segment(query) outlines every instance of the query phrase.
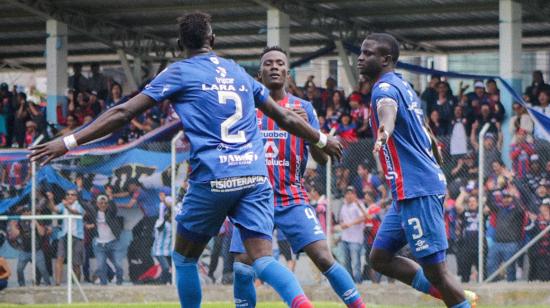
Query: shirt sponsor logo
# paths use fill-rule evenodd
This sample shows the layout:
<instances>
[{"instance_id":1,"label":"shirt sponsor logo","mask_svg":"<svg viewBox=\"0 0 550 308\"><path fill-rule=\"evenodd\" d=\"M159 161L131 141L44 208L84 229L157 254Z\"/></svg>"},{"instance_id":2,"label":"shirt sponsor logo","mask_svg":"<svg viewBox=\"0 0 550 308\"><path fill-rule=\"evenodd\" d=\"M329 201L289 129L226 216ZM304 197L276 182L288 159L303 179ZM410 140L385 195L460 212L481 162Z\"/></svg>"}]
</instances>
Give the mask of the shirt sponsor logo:
<instances>
[{"instance_id":1,"label":"shirt sponsor logo","mask_svg":"<svg viewBox=\"0 0 550 308\"><path fill-rule=\"evenodd\" d=\"M288 137L288 132L284 131L270 130L262 130L261 133L263 138L266 139L287 139ZM261 124L261 120L259 120L259 124Z\"/></svg>"},{"instance_id":2,"label":"shirt sponsor logo","mask_svg":"<svg viewBox=\"0 0 550 308\"><path fill-rule=\"evenodd\" d=\"M430 247L429 246L425 241L420 239L421 240L417 240L415 244L415 251L418 252L426 249Z\"/></svg>"},{"instance_id":3,"label":"shirt sponsor logo","mask_svg":"<svg viewBox=\"0 0 550 308\"><path fill-rule=\"evenodd\" d=\"M234 82L234 78L223 78L217 77L215 78L217 83L222 84L233 84Z\"/></svg>"},{"instance_id":4,"label":"shirt sponsor logo","mask_svg":"<svg viewBox=\"0 0 550 308\"><path fill-rule=\"evenodd\" d=\"M251 151L241 155L234 154L222 155L219 156L219 163L222 164L226 164L230 166L241 165L247 165L251 164L258 159L258 155Z\"/></svg>"},{"instance_id":5,"label":"shirt sponsor logo","mask_svg":"<svg viewBox=\"0 0 550 308\"><path fill-rule=\"evenodd\" d=\"M258 184L262 184L266 182L267 178L263 176L248 176L246 177L240 177L221 179L210 181L211 191L216 192L224 192L240 190L244 189L249 188Z\"/></svg>"}]
</instances>

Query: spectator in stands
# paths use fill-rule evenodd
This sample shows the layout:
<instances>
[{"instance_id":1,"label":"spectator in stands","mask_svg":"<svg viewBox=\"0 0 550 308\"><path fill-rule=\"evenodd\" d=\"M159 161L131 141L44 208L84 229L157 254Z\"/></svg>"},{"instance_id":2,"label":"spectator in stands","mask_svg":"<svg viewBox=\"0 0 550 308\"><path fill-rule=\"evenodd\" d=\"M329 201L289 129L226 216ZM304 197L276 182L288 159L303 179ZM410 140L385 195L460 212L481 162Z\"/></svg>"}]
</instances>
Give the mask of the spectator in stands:
<instances>
[{"instance_id":1,"label":"spectator in stands","mask_svg":"<svg viewBox=\"0 0 550 308\"><path fill-rule=\"evenodd\" d=\"M450 124L451 120L453 117L453 108L455 104L454 97L450 93L450 86L446 81L442 81L437 84L437 94L438 94L436 103L432 107L429 111L430 115L433 110L437 110L439 113L441 125L447 128Z\"/></svg>"},{"instance_id":2,"label":"spectator in stands","mask_svg":"<svg viewBox=\"0 0 550 308\"><path fill-rule=\"evenodd\" d=\"M97 91L93 90L92 90L89 95L88 108L90 109L85 112L86 115L88 115L95 117L105 110L105 104L104 100L99 98L99 95Z\"/></svg>"},{"instance_id":3,"label":"spectator in stands","mask_svg":"<svg viewBox=\"0 0 550 308\"><path fill-rule=\"evenodd\" d=\"M533 108L534 109L548 116L550 116L550 89L548 89L544 88L539 91L538 100L538 105ZM535 138L539 139L543 139L545 138L544 129L542 128L537 124L535 126L535 130L534 134Z\"/></svg>"},{"instance_id":4,"label":"spectator in stands","mask_svg":"<svg viewBox=\"0 0 550 308\"><path fill-rule=\"evenodd\" d=\"M524 130L527 134L526 138L528 142L533 142L534 123L528 113L525 107L523 107L520 103L514 102L512 106L513 110L515 114L510 118L510 133L512 136L511 144L516 143L515 136L518 130Z\"/></svg>"},{"instance_id":5,"label":"spectator in stands","mask_svg":"<svg viewBox=\"0 0 550 308\"><path fill-rule=\"evenodd\" d=\"M79 281L80 279L80 267L82 264L84 256L84 246L83 248L84 230L82 219L76 219L72 221L72 230L68 230L68 219L63 219L62 228L57 248L57 256L55 270L55 277L56 285L60 285L62 278L63 266L67 253L67 237L72 235L72 254L73 270ZM48 196L49 201L48 206L52 213L66 215L84 215L84 210L78 201L78 194L76 190L72 189L67 191L66 195L62 202L56 205L54 202L54 194L49 191Z\"/></svg>"},{"instance_id":6,"label":"spectator in stands","mask_svg":"<svg viewBox=\"0 0 550 308\"><path fill-rule=\"evenodd\" d=\"M325 116L327 111L327 107L328 107L320 98L318 89L316 88L314 84L311 79L310 85L305 87L305 95L304 99L312 103L313 106L317 113L321 116ZM308 84L308 82L305 83Z\"/></svg>"},{"instance_id":7,"label":"spectator in stands","mask_svg":"<svg viewBox=\"0 0 550 308\"><path fill-rule=\"evenodd\" d=\"M171 211L173 203L172 197L170 195L170 187L164 187L159 193L159 214L155 223L154 240L152 251L154 256L157 260L161 268L161 273L159 281L162 284L168 284L171 282L170 265L170 260L172 245L172 234Z\"/></svg>"},{"instance_id":8,"label":"spectator in stands","mask_svg":"<svg viewBox=\"0 0 550 308\"><path fill-rule=\"evenodd\" d=\"M70 76L68 80L68 87L72 89L74 89L74 94L77 95L79 93L88 91L88 80L82 73L82 64L80 63L74 63L73 66L73 75Z\"/></svg>"},{"instance_id":9,"label":"spectator in stands","mask_svg":"<svg viewBox=\"0 0 550 308\"><path fill-rule=\"evenodd\" d=\"M460 157L468 152L468 131L469 125L468 121L464 116L463 111L463 107L457 105L454 107L454 111L452 119L450 123L450 155L454 158Z\"/></svg>"},{"instance_id":10,"label":"spectator in stands","mask_svg":"<svg viewBox=\"0 0 550 308\"><path fill-rule=\"evenodd\" d=\"M475 266L476 270L479 270L478 261L478 232L479 228L478 205L477 196L470 194L467 189L462 188L456 200L455 205L456 212L458 216L456 232L457 234L457 253L458 273L461 277L462 282L466 283L470 281L470 277L472 273L472 266Z\"/></svg>"},{"instance_id":11,"label":"spectator in stands","mask_svg":"<svg viewBox=\"0 0 550 308\"><path fill-rule=\"evenodd\" d=\"M105 103L106 107L106 109L108 109L116 105L123 103L126 99L127 98L122 96L123 91L122 87L119 83L113 82L113 83L110 90L110 94Z\"/></svg>"},{"instance_id":12,"label":"spectator in stands","mask_svg":"<svg viewBox=\"0 0 550 308\"><path fill-rule=\"evenodd\" d=\"M9 92L9 87L7 83L0 83L0 100L1 106L5 115L6 142L5 143L6 147L11 147L13 142L14 134L14 129L15 115L18 105L17 101L16 96L17 91L15 85L13 92Z\"/></svg>"},{"instance_id":13,"label":"spectator in stands","mask_svg":"<svg viewBox=\"0 0 550 308\"><path fill-rule=\"evenodd\" d=\"M339 227L342 231L342 244L344 256L344 263L347 270L353 277L356 283L361 283L362 279L361 268L361 252L364 241L364 235L363 231L365 226L364 222L367 216L366 211L362 203L358 198L354 186L347 186L345 193L344 202L340 210L339 218L340 220Z\"/></svg>"},{"instance_id":14,"label":"spectator in stands","mask_svg":"<svg viewBox=\"0 0 550 308\"><path fill-rule=\"evenodd\" d=\"M316 184L314 184L309 187L308 194L310 201L310 205L316 210L316 215L324 233L327 234L327 216L326 218L327 204L328 202L324 194L321 193L322 189ZM332 226L336 226L335 222L334 213L332 213Z\"/></svg>"},{"instance_id":15,"label":"spectator in stands","mask_svg":"<svg viewBox=\"0 0 550 308\"><path fill-rule=\"evenodd\" d=\"M356 128L356 133L359 138L365 138L369 136L372 136L371 131L368 126L369 126L369 112L368 108L363 105L361 95L360 93L355 92L349 97L350 105L350 113L351 119L354 124Z\"/></svg>"},{"instance_id":16,"label":"spectator in stands","mask_svg":"<svg viewBox=\"0 0 550 308\"><path fill-rule=\"evenodd\" d=\"M548 174L546 170L542 168L542 163L540 158L538 154L533 154L530 158L530 168L528 171L526 176L528 184L531 189L536 192L537 188L545 183L547 178L548 178Z\"/></svg>"},{"instance_id":17,"label":"spectator in stands","mask_svg":"<svg viewBox=\"0 0 550 308\"><path fill-rule=\"evenodd\" d=\"M68 134L70 133L79 127L78 121L74 115L69 114L66 118L66 122L67 126L59 131L58 134L59 136L63 136Z\"/></svg>"},{"instance_id":18,"label":"spectator in stands","mask_svg":"<svg viewBox=\"0 0 550 308\"><path fill-rule=\"evenodd\" d=\"M363 269L363 279L369 279L374 283L378 283L380 279L380 275L371 268L368 263L369 257L376 234L381 224L381 217L382 209L380 205L383 201L376 202L371 193L366 193L363 198L364 202L367 207L366 211L366 215L364 233L365 261L367 261Z\"/></svg>"},{"instance_id":19,"label":"spectator in stands","mask_svg":"<svg viewBox=\"0 0 550 308\"><path fill-rule=\"evenodd\" d=\"M337 199L343 198L349 185L351 185L351 172L349 169L342 166L340 166L336 168L335 172L336 190L334 193L334 197Z\"/></svg>"},{"instance_id":20,"label":"spectator in stands","mask_svg":"<svg viewBox=\"0 0 550 308\"><path fill-rule=\"evenodd\" d=\"M527 141L527 133L524 129L519 129L515 136L515 143L510 145L510 157L512 161L513 165L513 170L516 177L520 179L526 176L529 171L530 167L530 159L531 155L535 154L535 148L533 144Z\"/></svg>"},{"instance_id":21,"label":"spectator in stands","mask_svg":"<svg viewBox=\"0 0 550 308\"><path fill-rule=\"evenodd\" d=\"M345 147L351 143L356 143L358 140L355 123L351 122L351 118L349 114L345 113L341 115L340 122L337 129L337 135L341 137L341 140ZM339 92L334 92L337 93Z\"/></svg>"},{"instance_id":22,"label":"spectator in stands","mask_svg":"<svg viewBox=\"0 0 550 308\"><path fill-rule=\"evenodd\" d=\"M17 266L17 277L19 286L26 286L24 272L26 265L32 261L32 222L29 220L19 220L15 221L9 221L8 236L9 241L19 252ZM44 226L43 221L38 220L35 225L36 229L36 235L35 242L36 252L35 256L36 260L36 269L40 272L41 276L44 280L46 285L51 285L50 276L46 267L45 258L43 250L41 249L43 238L48 235L48 230L46 226ZM25 206L17 212L20 215L31 215L32 213L30 207Z\"/></svg>"},{"instance_id":23,"label":"spectator in stands","mask_svg":"<svg viewBox=\"0 0 550 308\"><path fill-rule=\"evenodd\" d=\"M290 74L289 73L287 81L288 91L289 92L293 95L297 97L304 97L304 93L296 84L294 80Z\"/></svg>"},{"instance_id":24,"label":"spectator in stands","mask_svg":"<svg viewBox=\"0 0 550 308\"><path fill-rule=\"evenodd\" d=\"M26 99L26 94L22 92L17 94L18 101L17 110L16 112L14 126L15 124L14 131L14 136L17 143L20 148L23 148L25 145L25 141L26 121L30 120L30 116L28 104L29 104Z\"/></svg>"},{"instance_id":25,"label":"spectator in stands","mask_svg":"<svg viewBox=\"0 0 550 308\"><path fill-rule=\"evenodd\" d=\"M337 129L339 125L339 119L340 119L338 115L334 113L334 108L330 106L326 108L326 112L324 129L329 132L333 129Z\"/></svg>"},{"instance_id":26,"label":"spectator in stands","mask_svg":"<svg viewBox=\"0 0 550 308\"><path fill-rule=\"evenodd\" d=\"M493 162L501 159L501 152L497 147L497 143L496 136L492 133L486 133L483 139L483 143L485 154L485 167L484 174L487 175L491 172L491 165ZM475 151L479 151L479 145L477 141L477 137L472 133L470 139L470 141Z\"/></svg>"},{"instance_id":27,"label":"spectator in stands","mask_svg":"<svg viewBox=\"0 0 550 308\"><path fill-rule=\"evenodd\" d=\"M370 172L367 163L362 163L357 166L357 174L354 179L352 184L357 192L358 197L362 199L365 195L369 194L372 198L374 202L386 199L387 195L387 191L385 187L382 179L374 172ZM367 203L368 206L372 203Z\"/></svg>"},{"instance_id":28,"label":"spectator in stands","mask_svg":"<svg viewBox=\"0 0 550 308\"><path fill-rule=\"evenodd\" d=\"M88 81L88 90L90 93L95 92L98 97L102 100L106 98L108 89L107 86L107 79L100 71L100 64L96 62L90 64L91 75Z\"/></svg>"},{"instance_id":29,"label":"spectator in stands","mask_svg":"<svg viewBox=\"0 0 550 308\"><path fill-rule=\"evenodd\" d=\"M348 114L348 108L344 95L341 91L334 91L332 95L331 102L330 106L332 106L335 113L340 116L345 115L343 114Z\"/></svg>"},{"instance_id":30,"label":"spectator in stands","mask_svg":"<svg viewBox=\"0 0 550 308\"><path fill-rule=\"evenodd\" d=\"M137 124L141 127L143 127L140 123L133 120L129 125L127 129L125 130L123 134L127 142L131 142L139 138L144 135L144 131L139 128L136 124Z\"/></svg>"},{"instance_id":31,"label":"spectator in stands","mask_svg":"<svg viewBox=\"0 0 550 308\"><path fill-rule=\"evenodd\" d=\"M434 109L430 114L429 121L428 120L429 127L433 134L438 137L442 136L446 136L448 133L448 128L445 124L441 122L441 118L438 110Z\"/></svg>"},{"instance_id":32,"label":"spectator in stands","mask_svg":"<svg viewBox=\"0 0 550 308\"><path fill-rule=\"evenodd\" d=\"M518 250L523 237L523 224L525 212L523 208L517 199L508 189L496 191L489 195L488 205L492 215L494 215L494 224L495 232L493 244L489 246L487 261L488 271L489 275L493 274L499 267L501 263L508 261ZM516 280L516 273L515 262L507 267L507 281L511 282Z\"/></svg>"},{"instance_id":33,"label":"spectator in stands","mask_svg":"<svg viewBox=\"0 0 550 308\"><path fill-rule=\"evenodd\" d=\"M489 95L495 94L499 94L500 93L500 89L499 91L496 81L493 79L488 79L486 82L486 93Z\"/></svg>"},{"instance_id":34,"label":"spectator in stands","mask_svg":"<svg viewBox=\"0 0 550 308\"><path fill-rule=\"evenodd\" d=\"M550 233L546 233L534 246L530 248L529 254L530 268L528 278L529 281L537 280L544 281L550 281ZM530 213L530 225L526 228L530 236L534 237L537 235L550 225L550 199L546 199L541 204L539 209L540 213L538 215L534 213Z\"/></svg>"},{"instance_id":35,"label":"spectator in stands","mask_svg":"<svg viewBox=\"0 0 550 308\"><path fill-rule=\"evenodd\" d=\"M487 95L483 81L477 79L474 83L474 91L466 94L467 100L468 105L472 113L475 117L479 117L481 114L481 106L489 104L489 98Z\"/></svg>"},{"instance_id":36,"label":"spectator in stands","mask_svg":"<svg viewBox=\"0 0 550 308\"><path fill-rule=\"evenodd\" d=\"M540 105L539 104L539 95L541 90L544 89L549 89L550 85L546 84L543 77L542 71L538 70L532 72L532 81L531 85L526 88L525 91L525 95L529 102L534 106Z\"/></svg>"},{"instance_id":37,"label":"spectator in stands","mask_svg":"<svg viewBox=\"0 0 550 308\"><path fill-rule=\"evenodd\" d=\"M321 95L321 99L325 105L326 106L335 106L334 104L333 97L334 99L334 93L339 91L335 88L337 87L337 82L335 78L331 76L330 76L326 79L325 86L326 88L322 91ZM337 108L335 107L335 111L337 111Z\"/></svg>"},{"instance_id":38,"label":"spectator in stands","mask_svg":"<svg viewBox=\"0 0 550 308\"><path fill-rule=\"evenodd\" d=\"M432 75L429 83L427 88L424 91L421 96L422 101L425 102L427 114L430 114L438 99L438 85L441 80L440 76L436 75Z\"/></svg>"},{"instance_id":39,"label":"spectator in stands","mask_svg":"<svg viewBox=\"0 0 550 308\"><path fill-rule=\"evenodd\" d=\"M11 276L11 270L7 261L4 257L0 256L0 291L1 291L6 288L7 288L8 284L9 277Z\"/></svg>"},{"instance_id":40,"label":"spectator in stands","mask_svg":"<svg viewBox=\"0 0 550 308\"><path fill-rule=\"evenodd\" d=\"M118 241L122 227L122 223L121 218L117 216L117 206L105 195L99 195L96 199L95 206L92 210L86 213L86 228L92 232L93 246L94 254L96 258L97 273L99 277L101 285L107 285L108 281L107 273L108 267L107 260L111 261L115 268L116 284L121 285L123 281L123 272L122 265L119 260L115 257Z\"/></svg>"},{"instance_id":41,"label":"spectator in stands","mask_svg":"<svg viewBox=\"0 0 550 308\"><path fill-rule=\"evenodd\" d=\"M30 120L28 120L25 125L26 127L24 141L24 146L25 148L31 146L33 143L39 136L40 135L37 129L37 125L34 121Z\"/></svg>"}]
</instances>

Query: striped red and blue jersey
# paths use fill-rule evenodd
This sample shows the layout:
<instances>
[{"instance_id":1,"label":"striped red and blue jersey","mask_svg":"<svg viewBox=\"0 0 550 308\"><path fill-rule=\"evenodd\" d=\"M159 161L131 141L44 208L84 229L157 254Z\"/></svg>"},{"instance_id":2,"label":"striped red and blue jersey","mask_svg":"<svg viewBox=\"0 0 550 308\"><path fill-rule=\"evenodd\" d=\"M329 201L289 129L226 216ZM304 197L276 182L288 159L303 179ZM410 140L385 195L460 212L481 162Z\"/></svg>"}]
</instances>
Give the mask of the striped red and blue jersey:
<instances>
[{"instance_id":1,"label":"striped red and blue jersey","mask_svg":"<svg viewBox=\"0 0 550 308\"><path fill-rule=\"evenodd\" d=\"M409 84L400 75L390 72L383 75L373 86L371 104L373 112L371 112L371 125L375 139L378 133L379 122L376 110L380 99L389 98L397 102L397 113L394 131L380 152L380 159L388 184L391 188L393 199L399 200L432 195L444 195L446 191L446 179L432 152L431 140L423 124L423 114L419 98Z\"/></svg>"},{"instance_id":2,"label":"striped red and blue jersey","mask_svg":"<svg viewBox=\"0 0 550 308\"><path fill-rule=\"evenodd\" d=\"M259 110L257 112L258 124L263 138L266 162L269 178L274 191L274 206L287 206L309 204L309 200L305 189L302 183L303 174L307 165L308 155L308 143L304 140L289 133L279 127L274 120L268 117ZM278 104L286 108L301 108L306 111L310 125L315 129L319 129L319 123L315 112L310 102L300 99L288 93Z\"/></svg>"}]
</instances>

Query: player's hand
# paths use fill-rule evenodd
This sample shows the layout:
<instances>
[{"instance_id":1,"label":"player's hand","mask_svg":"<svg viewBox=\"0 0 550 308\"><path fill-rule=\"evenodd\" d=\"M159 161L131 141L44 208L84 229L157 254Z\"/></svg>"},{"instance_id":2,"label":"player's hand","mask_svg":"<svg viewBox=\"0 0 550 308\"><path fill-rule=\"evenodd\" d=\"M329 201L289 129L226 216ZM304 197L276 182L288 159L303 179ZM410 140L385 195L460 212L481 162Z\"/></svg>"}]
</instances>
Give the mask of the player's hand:
<instances>
[{"instance_id":1,"label":"player's hand","mask_svg":"<svg viewBox=\"0 0 550 308\"><path fill-rule=\"evenodd\" d=\"M385 129L385 127L383 123L379 128L378 131L378 135L376 141L374 145L373 153L376 155L387 142L387 141L389 137Z\"/></svg>"},{"instance_id":2,"label":"player's hand","mask_svg":"<svg viewBox=\"0 0 550 308\"><path fill-rule=\"evenodd\" d=\"M67 148L66 148L62 138L58 138L49 142L31 147L28 149L32 152L28 156L31 162L42 161L40 165L43 166L52 160L63 155L68 152Z\"/></svg>"},{"instance_id":3,"label":"player's hand","mask_svg":"<svg viewBox=\"0 0 550 308\"><path fill-rule=\"evenodd\" d=\"M339 141L334 137L329 135L328 137L327 135L327 144L323 149L322 147L323 152L333 158L336 158L337 161L340 161L342 157L343 153L343 147Z\"/></svg>"},{"instance_id":4,"label":"player's hand","mask_svg":"<svg viewBox=\"0 0 550 308\"><path fill-rule=\"evenodd\" d=\"M304 109L302 108L293 108L292 110L296 113L303 119L307 122L309 121L308 116Z\"/></svg>"}]
</instances>

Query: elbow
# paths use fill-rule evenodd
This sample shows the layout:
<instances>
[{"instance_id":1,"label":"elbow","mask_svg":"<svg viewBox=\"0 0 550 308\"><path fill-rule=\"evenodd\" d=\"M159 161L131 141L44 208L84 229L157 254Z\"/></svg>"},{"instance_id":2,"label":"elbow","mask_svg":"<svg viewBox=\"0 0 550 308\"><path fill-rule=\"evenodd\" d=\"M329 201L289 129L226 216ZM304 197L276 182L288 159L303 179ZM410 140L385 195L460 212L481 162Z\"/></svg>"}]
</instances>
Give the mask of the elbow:
<instances>
[{"instance_id":1,"label":"elbow","mask_svg":"<svg viewBox=\"0 0 550 308\"><path fill-rule=\"evenodd\" d=\"M130 122L135 116L133 113L126 109L121 107L122 106L117 106L111 109L110 109L113 114L109 117L114 122L120 124L125 124Z\"/></svg>"}]
</instances>

